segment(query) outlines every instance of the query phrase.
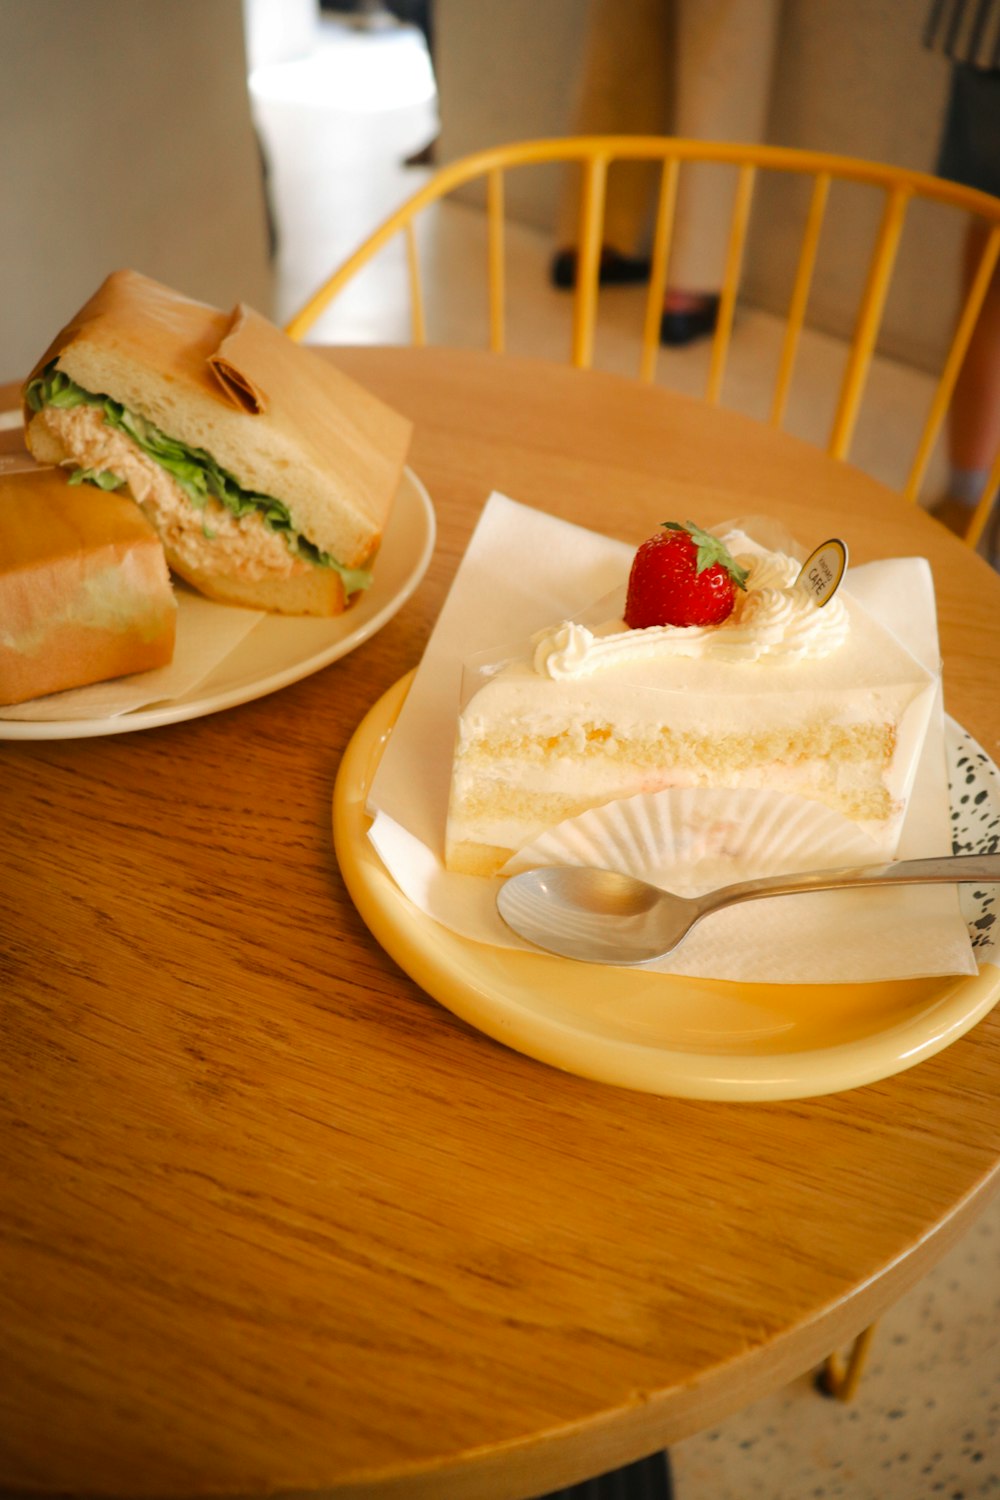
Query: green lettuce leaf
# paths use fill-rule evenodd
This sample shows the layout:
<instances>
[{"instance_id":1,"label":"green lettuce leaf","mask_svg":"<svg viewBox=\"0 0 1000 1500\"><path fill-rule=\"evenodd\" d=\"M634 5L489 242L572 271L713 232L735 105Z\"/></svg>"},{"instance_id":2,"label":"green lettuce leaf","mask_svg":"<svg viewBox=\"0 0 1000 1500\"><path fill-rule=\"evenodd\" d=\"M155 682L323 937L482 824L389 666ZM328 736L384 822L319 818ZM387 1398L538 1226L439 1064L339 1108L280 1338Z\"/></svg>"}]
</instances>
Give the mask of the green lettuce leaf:
<instances>
[{"instance_id":1,"label":"green lettuce leaf","mask_svg":"<svg viewBox=\"0 0 1000 1500\"><path fill-rule=\"evenodd\" d=\"M94 485L104 491L112 491L118 489L125 481L109 470L98 470L83 468L78 468L71 473L67 483L72 486L86 483Z\"/></svg>"},{"instance_id":2,"label":"green lettuce leaf","mask_svg":"<svg viewBox=\"0 0 1000 1500\"><path fill-rule=\"evenodd\" d=\"M269 530L282 534L290 551L316 565L330 567L340 574L347 595L369 587L373 578L369 570L346 567L296 531L288 508L277 498L248 491L205 450L192 448L166 435L152 423L107 396L88 392L55 367L54 360L28 385L25 395L30 410L39 412L47 405L67 410L84 404L101 408L107 424L126 434L143 452L169 472L198 510L204 508L209 498L219 501L237 518L257 510ZM97 482L102 489L116 486L102 481L102 477L116 478L104 470L95 480L94 471L77 470L70 482Z\"/></svg>"}]
</instances>

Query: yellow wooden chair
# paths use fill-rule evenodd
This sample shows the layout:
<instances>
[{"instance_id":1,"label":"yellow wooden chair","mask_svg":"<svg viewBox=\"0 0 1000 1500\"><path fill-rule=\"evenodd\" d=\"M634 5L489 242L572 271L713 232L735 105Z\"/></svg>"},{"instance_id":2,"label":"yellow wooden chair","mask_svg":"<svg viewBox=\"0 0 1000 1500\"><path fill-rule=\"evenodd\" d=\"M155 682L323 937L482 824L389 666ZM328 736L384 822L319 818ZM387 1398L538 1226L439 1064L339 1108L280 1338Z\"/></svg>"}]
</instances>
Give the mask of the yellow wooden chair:
<instances>
[{"instance_id":1,"label":"yellow wooden chair","mask_svg":"<svg viewBox=\"0 0 1000 1500\"><path fill-rule=\"evenodd\" d=\"M720 163L738 169L724 277L704 396L708 402L719 402L730 347L737 296L755 189L761 172L793 173L812 181L768 420L779 428L784 420L832 183L840 181L864 184L883 191L882 219L870 257L826 449L834 458L848 458L909 207L914 200L931 200L982 221L986 228L984 247L938 379L903 489L904 497L915 502L946 416L959 370L1000 253L1000 199L922 173L823 153L765 146L697 142L665 137L569 137L516 143L484 150L444 166L379 226L324 283L285 327L290 336L300 340L362 268L401 232L406 236L412 343L427 343L427 324L415 223L422 212L465 185L485 178L486 194L489 345L499 355L505 351L504 175L514 168L543 163L579 164L583 172L570 357L576 367L589 368L593 358L607 173L613 161L661 162L649 285L642 331L639 378L649 382L655 377L679 171L688 162ZM846 1355L831 1354L816 1381L826 1394L848 1401L856 1390L875 1329L864 1329ZM1000 452L964 537L974 547L983 533L1000 479Z\"/></svg>"},{"instance_id":2,"label":"yellow wooden chair","mask_svg":"<svg viewBox=\"0 0 1000 1500\"><path fill-rule=\"evenodd\" d=\"M415 223L427 208L472 182L485 181L486 199L489 345L497 354L505 350L505 176L514 169L542 163L578 164L582 172L577 284L574 296L570 358L577 367L589 368L593 355L599 291L598 275L608 169L620 161L660 163L661 173L638 374L645 382L654 379L659 352L659 323L668 268L678 177L686 162L722 163L737 170L724 280L704 395L711 403L719 400L729 352L745 247L756 186L763 173L795 174L812 182L768 420L778 427L784 420L831 188L836 181L865 184L883 193L882 217L869 262L826 448L835 458L848 458L909 207L915 200L929 200L982 221L986 231L984 248L931 400L902 491L909 500L916 500L948 410L961 364L1000 252L1000 199L922 173L823 153L765 146L711 143L662 137L603 136L562 138L514 143L483 150L444 166L387 219L323 284L286 326L290 336L300 340L355 275L399 233L407 238L412 342L427 343L427 324ZM1000 452L964 536L975 547L983 533L1000 479Z\"/></svg>"}]
</instances>

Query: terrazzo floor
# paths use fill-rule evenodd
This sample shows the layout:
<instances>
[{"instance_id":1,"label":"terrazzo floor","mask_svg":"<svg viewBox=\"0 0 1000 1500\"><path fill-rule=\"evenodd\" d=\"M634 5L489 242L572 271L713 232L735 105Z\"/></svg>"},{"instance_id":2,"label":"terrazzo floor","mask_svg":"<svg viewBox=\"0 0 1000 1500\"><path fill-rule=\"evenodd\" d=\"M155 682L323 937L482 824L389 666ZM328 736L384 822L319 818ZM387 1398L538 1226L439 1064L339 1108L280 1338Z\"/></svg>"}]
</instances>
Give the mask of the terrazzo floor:
<instances>
[{"instance_id":1,"label":"terrazzo floor","mask_svg":"<svg viewBox=\"0 0 1000 1500\"><path fill-rule=\"evenodd\" d=\"M671 1451L676 1500L963 1500L1000 1495L1000 1202L998 1198L964 1239L879 1322L861 1382L851 1403L820 1397L807 1376L745 1409L721 1425L678 1444Z\"/></svg>"},{"instance_id":2,"label":"terrazzo floor","mask_svg":"<svg viewBox=\"0 0 1000 1500\"><path fill-rule=\"evenodd\" d=\"M676 1500L962 1500L1000 1495L1000 1202L998 1198L956 1248L880 1321L859 1390L850 1404L822 1398L807 1375L710 1430L679 1443L671 1450ZM324 276L391 208L418 185L426 169L402 166L435 132L435 105L416 86L404 104L342 117L258 98L258 124L270 159L272 196L279 228L277 316L288 318ZM471 290L470 249L483 227L476 211L459 209L439 216L426 235L430 311L440 341L469 342L477 337L482 314ZM563 359L568 338L568 300L548 287L545 271L551 246L538 232L514 230L509 239L508 281L511 300L522 305L511 334L519 352ZM927 400L928 380L920 373L882 360L874 374L872 411L859 433L854 461L878 477L898 484L905 438ZM369 274L316 327L310 337L321 342L408 342L406 315L389 263ZM844 356L838 341L812 334L803 347L800 381L787 426L802 437L821 441L829 419L831 376ZM742 314L735 332L732 368L723 399L753 415L764 411L760 374L778 347L775 321L751 311ZM596 361L603 368L635 373L641 293L609 295ZM708 350L702 344L661 359L658 381L697 394L704 378ZM326 26L325 45L358 41Z\"/></svg>"}]
</instances>

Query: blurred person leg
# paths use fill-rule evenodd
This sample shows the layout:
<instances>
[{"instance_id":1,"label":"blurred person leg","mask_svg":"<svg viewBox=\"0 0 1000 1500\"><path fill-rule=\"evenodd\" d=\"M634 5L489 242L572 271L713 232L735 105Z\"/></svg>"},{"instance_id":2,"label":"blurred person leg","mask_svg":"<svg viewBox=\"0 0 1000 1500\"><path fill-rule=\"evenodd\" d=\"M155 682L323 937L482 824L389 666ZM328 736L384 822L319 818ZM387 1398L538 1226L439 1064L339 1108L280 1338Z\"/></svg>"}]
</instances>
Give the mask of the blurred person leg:
<instances>
[{"instance_id":1,"label":"blurred person leg","mask_svg":"<svg viewBox=\"0 0 1000 1500\"><path fill-rule=\"evenodd\" d=\"M677 9L675 134L683 138L752 143L765 140L778 16L778 0L680 0ZM723 279L735 181L735 171L710 165L687 164L680 173L668 288L661 329L661 342L680 345L714 330L718 308L718 291Z\"/></svg>"},{"instance_id":2,"label":"blurred person leg","mask_svg":"<svg viewBox=\"0 0 1000 1500\"><path fill-rule=\"evenodd\" d=\"M1000 445L1000 270L995 271L957 381L949 414L948 437L949 477L946 495L931 509L952 530L963 533L985 486L990 467ZM1000 72L962 63L955 65L938 167L939 175L1000 196ZM964 247L963 290L968 291L987 233L979 222L971 222ZM1000 509L996 507L978 548L996 566L1000 566Z\"/></svg>"},{"instance_id":3,"label":"blurred person leg","mask_svg":"<svg viewBox=\"0 0 1000 1500\"><path fill-rule=\"evenodd\" d=\"M1000 270L995 270L956 384L949 426L949 455L951 466L950 494L971 506L977 502L1000 444ZM986 241L986 230L980 224L972 224L967 232L963 286L967 292Z\"/></svg>"},{"instance_id":4,"label":"blurred person leg","mask_svg":"<svg viewBox=\"0 0 1000 1500\"><path fill-rule=\"evenodd\" d=\"M667 0L589 0L582 64L573 116L573 134L663 134L668 127L673 73L672 63L671 7ZM608 175L601 273L602 284L625 284L645 280L649 273L648 241L658 169L654 165L632 162L613 163ZM557 287L572 287L575 283L579 200L578 174L569 174L559 202L556 226L557 253L552 265L552 278Z\"/></svg>"}]
</instances>

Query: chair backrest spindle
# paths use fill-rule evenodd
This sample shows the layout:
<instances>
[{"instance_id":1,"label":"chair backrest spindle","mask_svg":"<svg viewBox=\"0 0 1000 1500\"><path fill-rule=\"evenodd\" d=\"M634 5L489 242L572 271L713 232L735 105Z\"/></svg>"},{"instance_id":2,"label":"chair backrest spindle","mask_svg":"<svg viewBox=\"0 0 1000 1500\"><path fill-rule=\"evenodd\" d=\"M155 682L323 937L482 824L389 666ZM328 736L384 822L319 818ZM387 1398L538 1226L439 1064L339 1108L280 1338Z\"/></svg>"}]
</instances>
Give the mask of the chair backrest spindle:
<instances>
[{"instance_id":1,"label":"chair backrest spindle","mask_svg":"<svg viewBox=\"0 0 1000 1500\"><path fill-rule=\"evenodd\" d=\"M739 169L715 333L712 346L710 364L705 394L707 400L714 404L720 397L731 337L737 296L754 192L756 169L752 163L744 163Z\"/></svg>"},{"instance_id":2,"label":"chair backrest spindle","mask_svg":"<svg viewBox=\"0 0 1000 1500\"><path fill-rule=\"evenodd\" d=\"M988 236L962 310L924 426L903 492L908 499L916 500L929 461L949 407L957 378L980 310L996 268L1000 251L1000 223Z\"/></svg>"},{"instance_id":3,"label":"chair backrest spindle","mask_svg":"<svg viewBox=\"0 0 1000 1500\"><path fill-rule=\"evenodd\" d=\"M407 262L410 294L411 324L412 337L414 345L423 347L426 343L426 321L420 272L419 253L416 235L415 220L411 220L405 227Z\"/></svg>"},{"instance_id":4,"label":"chair backrest spindle","mask_svg":"<svg viewBox=\"0 0 1000 1500\"><path fill-rule=\"evenodd\" d=\"M807 307L832 178L828 172L819 172L815 178L791 297L770 415L771 424L780 427L783 422Z\"/></svg>"},{"instance_id":5,"label":"chair backrest spindle","mask_svg":"<svg viewBox=\"0 0 1000 1500\"><path fill-rule=\"evenodd\" d=\"M665 295L675 215L680 165L677 155L670 155L665 158L662 169L657 203L652 252L649 289L646 301L640 368L640 378L649 383L655 377L664 294Z\"/></svg>"},{"instance_id":6,"label":"chair backrest spindle","mask_svg":"<svg viewBox=\"0 0 1000 1500\"><path fill-rule=\"evenodd\" d=\"M581 196L577 252L577 284L574 302L572 336L572 363L579 368L589 368L592 362L598 298L598 284L606 192L608 157L603 154L595 154L585 162Z\"/></svg>"},{"instance_id":7,"label":"chair backrest spindle","mask_svg":"<svg viewBox=\"0 0 1000 1500\"><path fill-rule=\"evenodd\" d=\"M911 193L905 185L898 184L886 191L886 200L860 308L827 450L836 458L847 459L875 346Z\"/></svg>"},{"instance_id":8,"label":"chair backrest spindle","mask_svg":"<svg viewBox=\"0 0 1000 1500\"><path fill-rule=\"evenodd\" d=\"M504 232L505 224L504 175L502 169L494 168L487 175L488 270L490 347L493 353L503 353L505 349L505 261Z\"/></svg>"}]
</instances>

